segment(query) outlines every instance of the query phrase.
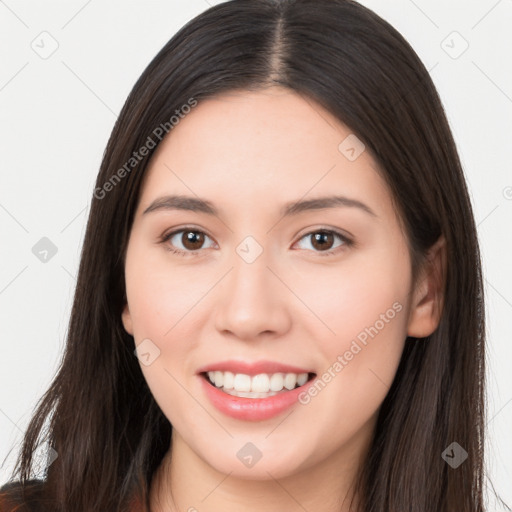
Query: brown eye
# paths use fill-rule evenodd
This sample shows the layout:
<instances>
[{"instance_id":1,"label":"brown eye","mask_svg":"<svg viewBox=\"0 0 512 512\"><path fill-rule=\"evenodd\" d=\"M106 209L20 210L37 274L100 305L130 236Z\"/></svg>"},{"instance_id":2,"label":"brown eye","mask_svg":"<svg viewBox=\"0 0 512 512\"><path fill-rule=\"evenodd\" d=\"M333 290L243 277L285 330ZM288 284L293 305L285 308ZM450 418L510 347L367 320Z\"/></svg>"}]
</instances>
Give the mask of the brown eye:
<instances>
[{"instance_id":1,"label":"brown eye","mask_svg":"<svg viewBox=\"0 0 512 512\"><path fill-rule=\"evenodd\" d=\"M311 241L312 239L312 246L320 250L327 250L331 248L334 242L334 237L332 233L326 232L318 232L310 234L310 236L313 235Z\"/></svg>"},{"instance_id":2,"label":"brown eye","mask_svg":"<svg viewBox=\"0 0 512 512\"><path fill-rule=\"evenodd\" d=\"M195 229L186 228L174 231L162 237L162 241L168 245L168 249L178 254L185 255L189 254L191 255L200 254L200 252L194 252L203 249L206 239L210 239L210 237L201 231ZM213 247L212 241L210 247Z\"/></svg>"},{"instance_id":3,"label":"brown eye","mask_svg":"<svg viewBox=\"0 0 512 512\"><path fill-rule=\"evenodd\" d=\"M181 237L181 241L184 247L189 250L195 250L200 249L204 241L204 234L200 232L194 231L183 231L183 235Z\"/></svg>"},{"instance_id":4,"label":"brown eye","mask_svg":"<svg viewBox=\"0 0 512 512\"><path fill-rule=\"evenodd\" d=\"M349 247L353 245L353 242L348 238L340 233L332 230L321 229L306 234L300 239L299 243L303 240L309 241L309 244L312 248L312 250L320 255L325 256L330 255L337 252L345 247ZM336 245L336 239L341 241Z\"/></svg>"}]
</instances>

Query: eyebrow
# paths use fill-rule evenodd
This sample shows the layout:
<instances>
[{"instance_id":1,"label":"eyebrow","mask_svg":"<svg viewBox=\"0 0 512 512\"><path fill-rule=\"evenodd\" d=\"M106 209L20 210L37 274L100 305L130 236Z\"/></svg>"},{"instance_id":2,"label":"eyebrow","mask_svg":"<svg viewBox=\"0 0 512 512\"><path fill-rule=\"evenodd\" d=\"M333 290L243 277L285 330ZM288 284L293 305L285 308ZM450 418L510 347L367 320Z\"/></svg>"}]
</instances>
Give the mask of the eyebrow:
<instances>
[{"instance_id":1,"label":"eyebrow","mask_svg":"<svg viewBox=\"0 0 512 512\"><path fill-rule=\"evenodd\" d=\"M331 195L308 200L302 200L286 203L282 208L280 213L282 217L292 216L306 211L332 208L339 207L347 207L356 208L374 217L379 217L370 207L358 200L338 195ZM143 215L152 212L162 210L181 210L197 212L215 216L219 215L218 209L208 200L196 197L180 195L167 195L156 199L144 210Z\"/></svg>"}]
</instances>

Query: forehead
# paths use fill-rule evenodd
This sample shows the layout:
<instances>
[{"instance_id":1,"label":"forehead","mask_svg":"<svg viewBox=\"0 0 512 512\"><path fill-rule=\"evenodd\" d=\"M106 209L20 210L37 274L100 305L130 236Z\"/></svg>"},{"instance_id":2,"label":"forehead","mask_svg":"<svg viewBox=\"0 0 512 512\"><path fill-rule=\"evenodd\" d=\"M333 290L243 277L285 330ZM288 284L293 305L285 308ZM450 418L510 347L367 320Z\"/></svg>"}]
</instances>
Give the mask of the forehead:
<instances>
[{"instance_id":1,"label":"forehead","mask_svg":"<svg viewBox=\"0 0 512 512\"><path fill-rule=\"evenodd\" d=\"M389 193L385 184L377 171L377 165L368 151L363 151L355 160L346 157L346 144L354 146L354 137L349 128L311 99L285 89L273 87L262 91L235 91L201 101L175 125L159 146L150 163L144 185L141 202L145 203L164 193L178 192L226 201L226 196L241 207L250 205L278 203L332 193L363 197L376 204L376 209L391 208Z\"/></svg>"}]
</instances>

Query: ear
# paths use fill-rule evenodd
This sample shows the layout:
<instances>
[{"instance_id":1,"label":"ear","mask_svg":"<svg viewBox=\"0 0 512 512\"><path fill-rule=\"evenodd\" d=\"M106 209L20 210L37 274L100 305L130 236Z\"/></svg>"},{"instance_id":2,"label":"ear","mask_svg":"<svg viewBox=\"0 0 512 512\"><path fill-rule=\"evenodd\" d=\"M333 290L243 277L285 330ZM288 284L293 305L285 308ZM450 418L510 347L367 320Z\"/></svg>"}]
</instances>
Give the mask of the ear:
<instances>
[{"instance_id":1,"label":"ear","mask_svg":"<svg viewBox=\"0 0 512 512\"><path fill-rule=\"evenodd\" d=\"M446 269L447 261L446 240L442 234L439 239L431 247L427 254L413 291L413 298L410 311L407 335L416 338L423 338L428 336L434 332L439 324L444 304L444 288L446 280Z\"/></svg>"},{"instance_id":2,"label":"ear","mask_svg":"<svg viewBox=\"0 0 512 512\"><path fill-rule=\"evenodd\" d=\"M127 333L133 336L133 328L131 316L128 304L126 303L123 310L122 315L122 319L123 325Z\"/></svg>"}]
</instances>

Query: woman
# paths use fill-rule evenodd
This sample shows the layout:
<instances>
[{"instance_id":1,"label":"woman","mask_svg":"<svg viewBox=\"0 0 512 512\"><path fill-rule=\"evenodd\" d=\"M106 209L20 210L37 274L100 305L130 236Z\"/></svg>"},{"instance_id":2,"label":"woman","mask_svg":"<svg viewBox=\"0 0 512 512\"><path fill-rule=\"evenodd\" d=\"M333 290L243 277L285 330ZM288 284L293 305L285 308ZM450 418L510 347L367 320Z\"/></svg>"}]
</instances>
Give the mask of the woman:
<instances>
[{"instance_id":1,"label":"woman","mask_svg":"<svg viewBox=\"0 0 512 512\"><path fill-rule=\"evenodd\" d=\"M111 135L93 193L65 354L61 368L28 427L16 474L21 483L4 488L4 511L16 502L51 511L303 510L326 511L483 511L484 307L479 250L472 210L457 152L439 97L426 69L408 43L388 24L371 11L350 0L236 0L212 7L180 29L148 66L131 92ZM44 438L57 454L42 482L31 478L32 452Z\"/></svg>"}]
</instances>

